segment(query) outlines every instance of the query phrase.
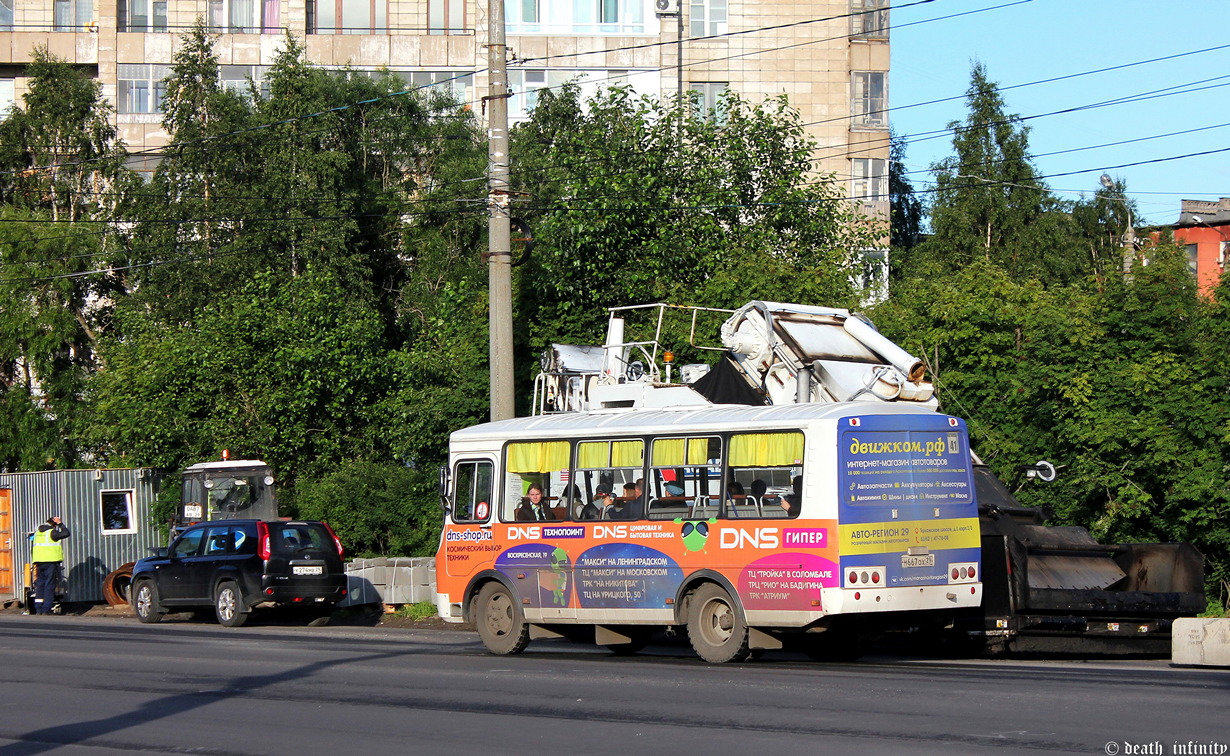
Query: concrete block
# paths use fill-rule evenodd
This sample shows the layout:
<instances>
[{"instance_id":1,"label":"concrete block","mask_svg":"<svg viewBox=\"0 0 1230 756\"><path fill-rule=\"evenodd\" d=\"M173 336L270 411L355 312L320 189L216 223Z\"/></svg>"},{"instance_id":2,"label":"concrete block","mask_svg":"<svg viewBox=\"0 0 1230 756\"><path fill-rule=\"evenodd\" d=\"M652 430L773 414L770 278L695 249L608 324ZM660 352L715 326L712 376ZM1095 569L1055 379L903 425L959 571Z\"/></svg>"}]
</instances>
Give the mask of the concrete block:
<instances>
[{"instance_id":1,"label":"concrete block","mask_svg":"<svg viewBox=\"0 0 1230 756\"><path fill-rule=\"evenodd\" d=\"M1175 620L1172 627L1172 664L1179 665L1230 667L1230 618L1181 618Z\"/></svg>"},{"instance_id":2,"label":"concrete block","mask_svg":"<svg viewBox=\"0 0 1230 756\"><path fill-rule=\"evenodd\" d=\"M339 605L346 606L372 603L395 604L415 603L435 600L435 571L433 558L382 558L356 559L347 564L346 570L350 581L350 595Z\"/></svg>"}]
</instances>

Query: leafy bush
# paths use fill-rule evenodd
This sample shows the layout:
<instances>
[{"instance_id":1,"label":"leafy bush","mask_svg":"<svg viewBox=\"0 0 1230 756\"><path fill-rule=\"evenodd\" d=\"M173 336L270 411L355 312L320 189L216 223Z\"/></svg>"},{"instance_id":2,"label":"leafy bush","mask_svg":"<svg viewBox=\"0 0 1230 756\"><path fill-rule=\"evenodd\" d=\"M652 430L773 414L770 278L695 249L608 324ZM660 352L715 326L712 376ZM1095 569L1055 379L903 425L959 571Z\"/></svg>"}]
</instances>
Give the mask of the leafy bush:
<instances>
[{"instance_id":1,"label":"leafy bush","mask_svg":"<svg viewBox=\"0 0 1230 756\"><path fill-rule=\"evenodd\" d=\"M393 464L351 460L335 471L317 479L300 479L294 491L299 517L327 521L337 534L350 555L358 557L387 556L427 556L434 553L439 533L440 519L435 501L431 494L433 477Z\"/></svg>"}]
</instances>

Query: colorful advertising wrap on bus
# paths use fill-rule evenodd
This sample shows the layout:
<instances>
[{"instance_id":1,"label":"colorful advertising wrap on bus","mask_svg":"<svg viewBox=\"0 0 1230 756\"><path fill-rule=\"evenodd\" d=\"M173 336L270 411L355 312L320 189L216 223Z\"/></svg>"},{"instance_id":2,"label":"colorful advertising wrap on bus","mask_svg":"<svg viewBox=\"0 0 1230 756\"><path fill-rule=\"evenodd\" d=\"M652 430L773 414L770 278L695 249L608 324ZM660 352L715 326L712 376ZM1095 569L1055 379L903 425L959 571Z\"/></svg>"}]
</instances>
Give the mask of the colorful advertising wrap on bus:
<instances>
[{"instance_id":1,"label":"colorful advertising wrap on bus","mask_svg":"<svg viewBox=\"0 0 1230 756\"><path fill-rule=\"evenodd\" d=\"M738 589L748 609L816 610L820 605L820 589L841 584L829 527L755 524L741 525L713 520L506 527L506 540L550 538L552 543L539 542L523 543L503 550L495 560L495 568L513 580L527 608L664 608L671 604L685 575L700 569L712 569L725 575ZM464 561L479 557L470 538L455 538L446 543ZM612 537L653 543L607 542Z\"/></svg>"},{"instance_id":2,"label":"colorful advertising wrap on bus","mask_svg":"<svg viewBox=\"0 0 1230 756\"><path fill-rule=\"evenodd\" d=\"M979 575L980 540L971 464L962 420L943 416L894 417L869 416L846 418L838 436L838 491L842 572L855 578L846 580L846 585L862 583L863 568L876 568L883 585L924 585L971 581ZM955 565L957 580L951 577Z\"/></svg>"}]
</instances>

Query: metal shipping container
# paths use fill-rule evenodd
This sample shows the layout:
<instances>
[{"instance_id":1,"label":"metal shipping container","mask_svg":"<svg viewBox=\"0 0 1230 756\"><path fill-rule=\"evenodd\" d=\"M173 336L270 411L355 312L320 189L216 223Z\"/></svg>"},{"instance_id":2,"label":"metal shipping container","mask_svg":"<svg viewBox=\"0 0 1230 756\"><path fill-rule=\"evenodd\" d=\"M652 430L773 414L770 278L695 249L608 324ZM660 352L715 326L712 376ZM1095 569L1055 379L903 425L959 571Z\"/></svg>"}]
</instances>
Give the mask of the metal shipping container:
<instances>
[{"instance_id":1,"label":"metal shipping container","mask_svg":"<svg viewBox=\"0 0 1230 756\"><path fill-rule=\"evenodd\" d=\"M149 468L63 470L17 473L0 473L0 601L23 599L31 547L29 536L51 516L59 514L72 533L63 543L65 554L63 568L68 581L68 602L96 602L104 600L101 584L108 573L122 565L148 555L150 547L163 545L161 535L151 522L151 508L161 483L159 476Z\"/></svg>"}]
</instances>

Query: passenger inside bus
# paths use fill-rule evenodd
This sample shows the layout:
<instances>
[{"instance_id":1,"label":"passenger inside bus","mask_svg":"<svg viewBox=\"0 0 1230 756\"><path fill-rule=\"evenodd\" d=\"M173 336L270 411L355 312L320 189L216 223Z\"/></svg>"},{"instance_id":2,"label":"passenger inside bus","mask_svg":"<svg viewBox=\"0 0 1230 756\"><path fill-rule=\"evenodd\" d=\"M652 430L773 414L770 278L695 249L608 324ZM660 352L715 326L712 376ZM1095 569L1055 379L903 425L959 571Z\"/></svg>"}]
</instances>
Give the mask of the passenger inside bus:
<instances>
[{"instance_id":1,"label":"passenger inside bus","mask_svg":"<svg viewBox=\"0 0 1230 756\"><path fill-rule=\"evenodd\" d=\"M792 481L792 493L783 496L781 506L786 511L788 516L792 518L797 517L799 514L801 503L802 476L795 476Z\"/></svg>"},{"instance_id":2,"label":"passenger inside bus","mask_svg":"<svg viewBox=\"0 0 1230 756\"><path fill-rule=\"evenodd\" d=\"M563 516L557 517L557 519L564 519L569 516L577 519L581 519L585 503L579 489L575 483L568 483L562 491L560 498L560 506L567 514Z\"/></svg>"},{"instance_id":3,"label":"passenger inside bus","mask_svg":"<svg viewBox=\"0 0 1230 756\"><path fill-rule=\"evenodd\" d=\"M556 520L555 514L544 499L544 492L542 486L537 483L532 483L527 491L527 496L523 499L521 504L516 511L516 520L520 521L543 520Z\"/></svg>"},{"instance_id":4,"label":"passenger inside bus","mask_svg":"<svg viewBox=\"0 0 1230 756\"><path fill-rule=\"evenodd\" d=\"M640 518L641 507L639 502L640 492L638 484L626 483L623 488L623 496L616 498L613 506L608 513L610 520L635 520Z\"/></svg>"},{"instance_id":5,"label":"passenger inside bus","mask_svg":"<svg viewBox=\"0 0 1230 756\"><path fill-rule=\"evenodd\" d=\"M593 500L590 504L585 505L580 514L580 519L591 520L610 519L609 512L611 499L608 485L604 483L598 485Z\"/></svg>"},{"instance_id":6,"label":"passenger inside bus","mask_svg":"<svg viewBox=\"0 0 1230 756\"><path fill-rule=\"evenodd\" d=\"M763 499L767 490L767 484L764 480L757 478L752 482L750 491L751 497L751 502L758 507L762 506L764 502Z\"/></svg>"}]
</instances>

